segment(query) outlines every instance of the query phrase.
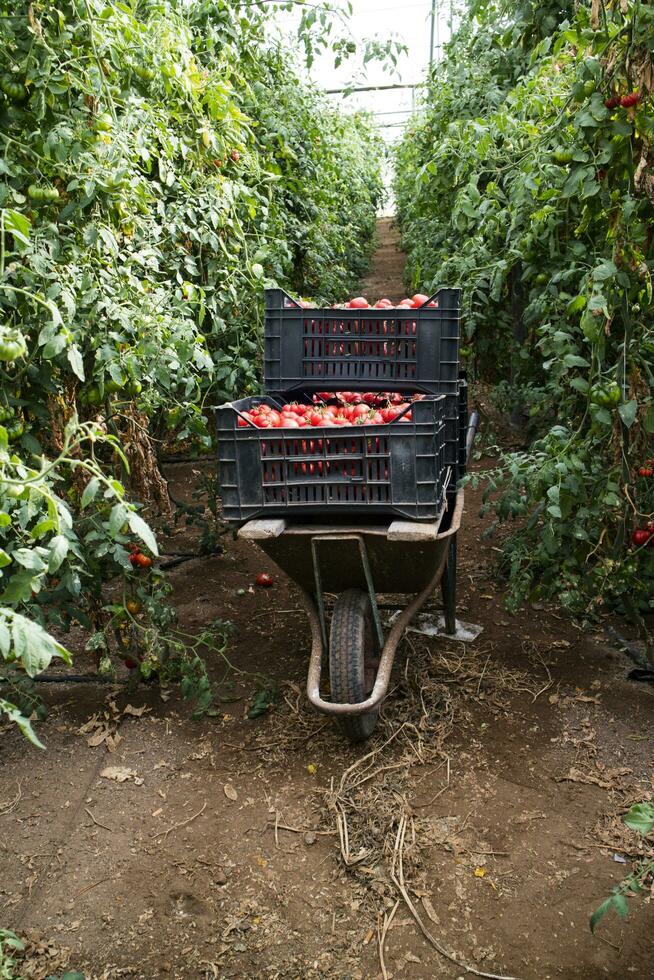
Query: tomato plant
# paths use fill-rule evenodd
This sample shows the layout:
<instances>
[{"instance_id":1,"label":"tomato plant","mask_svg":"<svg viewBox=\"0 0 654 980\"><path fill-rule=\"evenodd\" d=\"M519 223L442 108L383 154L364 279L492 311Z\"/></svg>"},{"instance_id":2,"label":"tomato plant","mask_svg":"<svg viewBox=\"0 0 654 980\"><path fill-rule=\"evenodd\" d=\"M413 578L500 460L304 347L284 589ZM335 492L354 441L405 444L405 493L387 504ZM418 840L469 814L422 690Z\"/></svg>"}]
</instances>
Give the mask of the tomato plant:
<instances>
[{"instance_id":1,"label":"tomato plant","mask_svg":"<svg viewBox=\"0 0 654 980\"><path fill-rule=\"evenodd\" d=\"M1 652L6 669L0 678L1 708L18 719L20 703L29 708L25 675L40 671L49 656L69 657L57 637L77 622L91 633L89 643L107 670L113 656L136 663L143 675L155 669L152 651L175 622L156 559L157 543L140 510L143 504L154 514L169 509L166 485L159 471L154 439L183 440L211 452L210 405L258 386L264 281L332 300L353 288L368 261L381 189L379 148L368 117L341 113L301 80L292 58L280 44L264 41L265 10L231 0L149 0L136 6L111 0L64 0L58 5L0 0L0 547ZM126 599L108 605L102 586L123 576ZM185 677L186 693L196 685L206 702L206 676L195 666ZM136 617L124 603L130 598L143 606ZM26 662L27 649L40 650L38 663Z\"/></svg>"},{"instance_id":2,"label":"tomato plant","mask_svg":"<svg viewBox=\"0 0 654 980\"><path fill-rule=\"evenodd\" d=\"M631 534L654 510L652 490L633 476L654 436L654 308L652 292L654 197L654 120L651 65L652 8L646 4L522 3L509 13L504 3L470 2L440 64L432 72L423 106L397 150L395 187L410 284L464 283L466 364L469 370L494 384L499 405L526 422L527 450L505 455L489 482L499 520L521 519L505 550L514 608L524 597L553 596L574 612L596 615L608 604L627 613L643 628L642 616L654 609L654 557L650 549L631 550Z\"/></svg>"}]
</instances>

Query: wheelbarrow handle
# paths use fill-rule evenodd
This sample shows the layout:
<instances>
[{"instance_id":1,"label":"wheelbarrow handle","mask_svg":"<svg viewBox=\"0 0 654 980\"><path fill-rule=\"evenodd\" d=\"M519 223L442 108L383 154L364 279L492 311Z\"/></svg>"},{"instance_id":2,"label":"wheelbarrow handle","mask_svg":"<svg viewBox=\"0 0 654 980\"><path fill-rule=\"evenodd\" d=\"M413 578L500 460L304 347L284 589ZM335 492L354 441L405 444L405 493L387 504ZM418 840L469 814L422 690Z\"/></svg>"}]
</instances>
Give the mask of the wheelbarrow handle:
<instances>
[{"instance_id":1,"label":"wheelbarrow handle","mask_svg":"<svg viewBox=\"0 0 654 980\"><path fill-rule=\"evenodd\" d=\"M469 462L474 441L476 436L479 420L479 415L477 411L470 413L466 438L466 467Z\"/></svg>"}]
</instances>

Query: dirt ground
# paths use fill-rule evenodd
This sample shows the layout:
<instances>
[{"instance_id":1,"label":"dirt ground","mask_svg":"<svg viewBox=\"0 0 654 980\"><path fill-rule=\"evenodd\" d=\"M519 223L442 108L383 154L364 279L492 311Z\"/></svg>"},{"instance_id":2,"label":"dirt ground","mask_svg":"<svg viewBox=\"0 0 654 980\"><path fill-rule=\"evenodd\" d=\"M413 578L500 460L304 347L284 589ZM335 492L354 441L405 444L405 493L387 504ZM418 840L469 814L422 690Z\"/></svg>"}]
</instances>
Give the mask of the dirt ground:
<instances>
[{"instance_id":1,"label":"dirt ground","mask_svg":"<svg viewBox=\"0 0 654 980\"><path fill-rule=\"evenodd\" d=\"M500 540L483 538L478 493L469 491L459 547L459 617L484 629L469 645L409 632L399 651L390 692L377 732L365 746L348 745L327 720L309 710L304 695L309 633L296 588L250 544L226 539L224 554L183 563L170 573L181 623L193 633L219 618L237 627L227 654L236 669L221 686L220 716L195 722L177 692L145 687L128 696L124 689L67 684L43 686L51 717L38 730L48 749L40 753L11 729L0 737L0 924L29 939L21 976L38 979L76 968L88 978L453 978L477 973L540 980L649 979L653 970L654 902L631 898L626 923L609 916L592 937L587 919L642 851L619 817L631 803L652 796L652 688L625 679L630 665L609 644L603 632L582 631L555 608L537 604L512 617L502 608L503 587L495 566ZM390 222L381 222L381 246L368 284L371 298L400 298L402 260ZM279 693L270 711L255 720L245 716L261 680L263 674ZM168 473L175 496L189 498L200 470L177 464ZM266 569L275 577L271 590L252 589L255 574ZM169 541L169 551L184 550L191 537L182 530ZM222 678L225 664L220 659L209 666L213 678ZM96 745L98 730L113 737Z\"/></svg>"}]
</instances>

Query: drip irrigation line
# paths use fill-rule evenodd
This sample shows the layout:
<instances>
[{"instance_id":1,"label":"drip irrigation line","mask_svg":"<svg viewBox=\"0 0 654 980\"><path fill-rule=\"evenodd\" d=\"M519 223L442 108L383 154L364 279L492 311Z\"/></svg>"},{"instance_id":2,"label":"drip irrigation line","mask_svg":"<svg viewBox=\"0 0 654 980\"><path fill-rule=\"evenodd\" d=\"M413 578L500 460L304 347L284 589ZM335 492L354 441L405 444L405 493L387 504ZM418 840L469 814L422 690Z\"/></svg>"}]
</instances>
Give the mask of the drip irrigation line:
<instances>
[{"instance_id":1,"label":"drip irrigation line","mask_svg":"<svg viewBox=\"0 0 654 980\"><path fill-rule=\"evenodd\" d=\"M200 456L196 457L192 456L179 456L161 457L158 461L162 466L169 465L175 465L185 463L213 463L213 459L208 455L206 456Z\"/></svg>"},{"instance_id":2,"label":"drip irrigation line","mask_svg":"<svg viewBox=\"0 0 654 980\"><path fill-rule=\"evenodd\" d=\"M626 655L637 667L652 670L652 665L648 663L646 658L632 643L627 640L613 627L609 626L606 631L613 641L614 646L622 653Z\"/></svg>"},{"instance_id":3,"label":"drip irrigation line","mask_svg":"<svg viewBox=\"0 0 654 980\"><path fill-rule=\"evenodd\" d=\"M128 683L129 678L121 680L106 678L98 674L72 674L68 675L50 674L42 674L32 678L33 683L37 684L42 683L78 683L120 685ZM0 678L0 685L9 683L8 681Z\"/></svg>"}]
</instances>

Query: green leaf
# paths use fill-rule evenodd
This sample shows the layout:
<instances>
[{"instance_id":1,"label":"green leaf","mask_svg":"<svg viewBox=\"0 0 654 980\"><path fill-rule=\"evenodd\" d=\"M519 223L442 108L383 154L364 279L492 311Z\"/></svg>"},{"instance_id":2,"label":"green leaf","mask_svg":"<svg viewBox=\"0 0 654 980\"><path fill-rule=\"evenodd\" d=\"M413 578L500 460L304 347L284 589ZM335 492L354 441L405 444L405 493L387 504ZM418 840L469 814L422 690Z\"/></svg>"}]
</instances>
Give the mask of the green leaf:
<instances>
[{"instance_id":1,"label":"green leaf","mask_svg":"<svg viewBox=\"0 0 654 980\"><path fill-rule=\"evenodd\" d=\"M0 568L6 567L7 565L11 563L11 557L0 547Z\"/></svg>"},{"instance_id":2,"label":"green leaf","mask_svg":"<svg viewBox=\"0 0 654 980\"><path fill-rule=\"evenodd\" d=\"M96 495L100 486L100 481L97 477L93 477L84 489L81 499L81 508L83 509L91 502L92 502Z\"/></svg>"},{"instance_id":3,"label":"green leaf","mask_svg":"<svg viewBox=\"0 0 654 980\"><path fill-rule=\"evenodd\" d=\"M57 334L46 342L43 348L42 355L44 359L52 359L64 350L67 344L65 335L61 334Z\"/></svg>"},{"instance_id":4,"label":"green leaf","mask_svg":"<svg viewBox=\"0 0 654 980\"><path fill-rule=\"evenodd\" d=\"M42 627L37 623L20 614L13 612L11 626L12 643L16 657L20 659L28 676L33 677L47 668L53 658L58 657L68 663L72 662L70 654L64 646L57 641Z\"/></svg>"},{"instance_id":5,"label":"green leaf","mask_svg":"<svg viewBox=\"0 0 654 980\"><path fill-rule=\"evenodd\" d=\"M19 564L28 569L39 572L45 569L45 563L39 554L35 550L26 548L21 548L13 551L13 557Z\"/></svg>"},{"instance_id":6,"label":"green leaf","mask_svg":"<svg viewBox=\"0 0 654 980\"><path fill-rule=\"evenodd\" d=\"M632 806L623 819L628 828L645 836L654 828L654 804L649 802L643 802Z\"/></svg>"},{"instance_id":7,"label":"green leaf","mask_svg":"<svg viewBox=\"0 0 654 980\"><path fill-rule=\"evenodd\" d=\"M23 571L13 574L7 587L0 596L0 602L4 603L8 605L26 601L30 599L32 591L32 587L35 577L33 573L29 571Z\"/></svg>"},{"instance_id":8,"label":"green leaf","mask_svg":"<svg viewBox=\"0 0 654 980\"><path fill-rule=\"evenodd\" d=\"M618 406L618 412L625 426L629 428L632 426L636 418L638 407L638 403L634 398L629 401Z\"/></svg>"},{"instance_id":9,"label":"green leaf","mask_svg":"<svg viewBox=\"0 0 654 980\"><path fill-rule=\"evenodd\" d=\"M566 367L590 367L589 362L584 358L575 354L569 353L564 356L563 362Z\"/></svg>"},{"instance_id":10,"label":"green leaf","mask_svg":"<svg viewBox=\"0 0 654 980\"><path fill-rule=\"evenodd\" d=\"M112 534L117 534L127 519L128 512L126 506L122 504L117 504L111 509L109 520L109 529Z\"/></svg>"},{"instance_id":11,"label":"green leaf","mask_svg":"<svg viewBox=\"0 0 654 980\"><path fill-rule=\"evenodd\" d=\"M51 575L58 570L67 555L69 548L69 540L63 535L56 535L50 542L50 555L48 563L48 571Z\"/></svg>"},{"instance_id":12,"label":"green leaf","mask_svg":"<svg viewBox=\"0 0 654 980\"><path fill-rule=\"evenodd\" d=\"M46 518L38 523L32 530L30 533L31 538L35 540L52 531L55 527L55 521L51 518Z\"/></svg>"},{"instance_id":13,"label":"green leaf","mask_svg":"<svg viewBox=\"0 0 654 980\"><path fill-rule=\"evenodd\" d=\"M569 302L567 306L567 311L569 314L573 314L581 312L585 308L587 301L586 296L582 295L578 295Z\"/></svg>"},{"instance_id":14,"label":"green leaf","mask_svg":"<svg viewBox=\"0 0 654 980\"><path fill-rule=\"evenodd\" d=\"M589 923L591 932L594 933L597 926L602 919L612 906L613 895L601 903L599 907L591 915Z\"/></svg>"},{"instance_id":15,"label":"green leaf","mask_svg":"<svg viewBox=\"0 0 654 980\"><path fill-rule=\"evenodd\" d=\"M146 522L136 512L131 512L128 517L128 521L131 531L139 537L146 545L154 555L158 555L158 549L156 539L152 531Z\"/></svg>"},{"instance_id":16,"label":"green leaf","mask_svg":"<svg viewBox=\"0 0 654 980\"><path fill-rule=\"evenodd\" d=\"M605 260L593 269L593 279L598 282L602 282L616 275L618 270L614 263L610 260Z\"/></svg>"},{"instance_id":17,"label":"green leaf","mask_svg":"<svg viewBox=\"0 0 654 980\"><path fill-rule=\"evenodd\" d=\"M81 381L85 381L85 376L82 356L77 346L75 345L70 345L67 352L67 357L72 369L75 374Z\"/></svg>"},{"instance_id":18,"label":"green leaf","mask_svg":"<svg viewBox=\"0 0 654 980\"><path fill-rule=\"evenodd\" d=\"M11 644L11 637L9 627L8 628L6 617L0 618L0 653L4 657L6 657L10 650ZM2 612L0 610L0 616L2 616Z\"/></svg>"},{"instance_id":19,"label":"green leaf","mask_svg":"<svg viewBox=\"0 0 654 980\"><path fill-rule=\"evenodd\" d=\"M11 722L15 723L25 737L38 748L45 749L44 745L40 742L33 730L29 719L23 715L17 707L6 700L0 699L0 710L6 714Z\"/></svg>"},{"instance_id":20,"label":"green leaf","mask_svg":"<svg viewBox=\"0 0 654 980\"><path fill-rule=\"evenodd\" d=\"M628 904L625 896L619 893L617 893L612 896L611 900L612 906L616 913L623 919L627 917L628 911Z\"/></svg>"},{"instance_id":21,"label":"green leaf","mask_svg":"<svg viewBox=\"0 0 654 980\"><path fill-rule=\"evenodd\" d=\"M31 223L27 217L13 210L5 210L3 213L3 222L5 230L13 235L15 239L25 245L29 244L29 239Z\"/></svg>"}]
</instances>

